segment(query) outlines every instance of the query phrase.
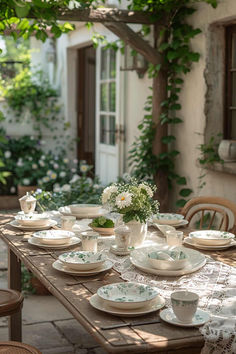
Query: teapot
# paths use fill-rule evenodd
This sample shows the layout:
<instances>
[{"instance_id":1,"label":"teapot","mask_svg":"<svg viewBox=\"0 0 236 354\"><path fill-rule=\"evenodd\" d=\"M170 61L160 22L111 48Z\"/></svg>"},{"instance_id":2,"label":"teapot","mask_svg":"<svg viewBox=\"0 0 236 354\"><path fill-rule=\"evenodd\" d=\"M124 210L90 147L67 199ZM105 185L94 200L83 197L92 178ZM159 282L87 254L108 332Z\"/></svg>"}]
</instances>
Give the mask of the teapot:
<instances>
[{"instance_id":1,"label":"teapot","mask_svg":"<svg viewBox=\"0 0 236 354\"><path fill-rule=\"evenodd\" d=\"M23 197L19 199L20 206L22 211L26 214L33 213L35 211L36 205L36 198L34 198L28 191Z\"/></svg>"}]
</instances>

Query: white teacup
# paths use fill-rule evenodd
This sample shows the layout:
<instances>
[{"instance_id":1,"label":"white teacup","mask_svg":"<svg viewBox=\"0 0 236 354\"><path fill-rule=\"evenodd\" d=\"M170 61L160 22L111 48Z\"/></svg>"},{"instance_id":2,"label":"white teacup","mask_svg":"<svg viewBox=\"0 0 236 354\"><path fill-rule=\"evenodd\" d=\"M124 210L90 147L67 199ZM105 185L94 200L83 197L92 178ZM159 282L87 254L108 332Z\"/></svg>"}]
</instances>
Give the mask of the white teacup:
<instances>
[{"instance_id":1,"label":"white teacup","mask_svg":"<svg viewBox=\"0 0 236 354\"><path fill-rule=\"evenodd\" d=\"M192 292L186 291L178 291L171 294L171 302L173 311L179 321L186 323L191 323L192 319L196 312L199 300L199 298L198 294Z\"/></svg>"},{"instance_id":2,"label":"white teacup","mask_svg":"<svg viewBox=\"0 0 236 354\"><path fill-rule=\"evenodd\" d=\"M88 251L96 253L97 251L97 244L99 233L92 231L85 231L80 233L82 234L80 235L82 242L82 250L84 251Z\"/></svg>"},{"instance_id":3,"label":"white teacup","mask_svg":"<svg viewBox=\"0 0 236 354\"><path fill-rule=\"evenodd\" d=\"M62 229L71 231L76 221L76 217L74 216L62 216L61 219L61 223Z\"/></svg>"},{"instance_id":4,"label":"white teacup","mask_svg":"<svg viewBox=\"0 0 236 354\"><path fill-rule=\"evenodd\" d=\"M168 231L166 231L166 240L168 245L171 246L181 246L183 242L183 233L182 231L170 230Z\"/></svg>"}]
</instances>

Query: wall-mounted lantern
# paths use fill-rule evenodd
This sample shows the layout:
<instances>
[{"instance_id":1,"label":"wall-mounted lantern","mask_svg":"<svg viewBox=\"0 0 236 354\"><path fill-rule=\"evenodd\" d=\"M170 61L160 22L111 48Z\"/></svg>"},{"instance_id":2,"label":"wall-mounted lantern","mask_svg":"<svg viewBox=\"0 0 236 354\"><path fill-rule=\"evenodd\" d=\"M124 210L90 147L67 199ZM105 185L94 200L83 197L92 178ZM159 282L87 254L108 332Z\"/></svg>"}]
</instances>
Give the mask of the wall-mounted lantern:
<instances>
[{"instance_id":1,"label":"wall-mounted lantern","mask_svg":"<svg viewBox=\"0 0 236 354\"><path fill-rule=\"evenodd\" d=\"M148 63L144 57L141 54L137 53L136 52L134 56L133 50L129 47L131 46L125 46L124 53L124 66L119 69L122 71L134 71L134 69L137 73L139 78L143 78L148 68Z\"/></svg>"}]
</instances>

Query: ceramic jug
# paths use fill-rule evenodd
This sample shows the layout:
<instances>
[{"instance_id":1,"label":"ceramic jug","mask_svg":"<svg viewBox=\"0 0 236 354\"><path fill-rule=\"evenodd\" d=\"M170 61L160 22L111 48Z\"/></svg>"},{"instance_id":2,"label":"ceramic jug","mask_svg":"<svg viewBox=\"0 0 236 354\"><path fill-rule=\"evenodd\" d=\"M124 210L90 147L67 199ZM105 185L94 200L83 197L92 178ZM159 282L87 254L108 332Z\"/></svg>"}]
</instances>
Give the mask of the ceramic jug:
<instances>
[{"instance_id":1,"label":"ceramic jug","mask_svg":"<svg viewBox=\"0 0 236 354\"><path fill-rule=\"evenodd\" d=\"M19 199L20 207L21 205L21 210L26 214L33 213L35 211L36 205L36 200L28 191L23 197Z\"/></svg>"}]
</instances>

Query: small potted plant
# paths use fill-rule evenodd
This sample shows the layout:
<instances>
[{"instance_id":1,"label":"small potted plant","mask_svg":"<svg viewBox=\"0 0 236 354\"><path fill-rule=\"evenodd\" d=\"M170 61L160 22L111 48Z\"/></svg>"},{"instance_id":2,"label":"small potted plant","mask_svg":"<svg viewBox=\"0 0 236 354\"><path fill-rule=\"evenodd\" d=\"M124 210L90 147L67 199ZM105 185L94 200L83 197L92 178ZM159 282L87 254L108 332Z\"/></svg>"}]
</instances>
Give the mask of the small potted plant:
<instances>
[{"instance_id":1,"label":"small potted plant","mask_svg":"<svg viewBox=\"0 0 236 354\"><path fill-rule=\"evenodd\" d=\"M115 183L110 186L105 188L102 194L102 204L111 211L120 213L122 217L123 222L127 224L131 231L131 239L130 246L137 246L142 244L145 239L147 231L147 221L152 215L157 213L159 209L159 205L158 201L153 199L153 197L156 187L145 181L139 181L134 178L130 178L128 182Z\"/></svg>"}]
</instances>

